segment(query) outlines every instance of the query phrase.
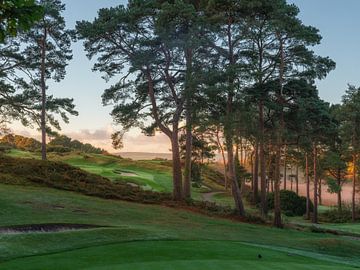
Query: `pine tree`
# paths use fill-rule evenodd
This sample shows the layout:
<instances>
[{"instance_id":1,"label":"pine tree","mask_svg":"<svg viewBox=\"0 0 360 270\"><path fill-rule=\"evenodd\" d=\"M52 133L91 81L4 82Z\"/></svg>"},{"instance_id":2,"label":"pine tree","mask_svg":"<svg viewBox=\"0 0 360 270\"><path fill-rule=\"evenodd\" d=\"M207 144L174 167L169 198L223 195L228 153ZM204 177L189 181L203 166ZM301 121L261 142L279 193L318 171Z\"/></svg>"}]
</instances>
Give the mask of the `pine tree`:
<instances>
[{"instance_id":1,"label":"pine tree","mask_svg":"<svg viewBox=\"0 0 360 270\"><path fill-rule=\"evenodd\" d=\"M27 32L22 35L22 41L26 47L24 52L27 62L27 66L31 68L33 76L33 87L40 91L41 95L41 107L40 126L42 137L42 159L46 161L46 136L50 129L49 123L59 129L59 122L51 115L46 112L51 111L61 114L60 115L66 123L68 119L65 112L76 115L71 99L56 99L51 96L47 97L47 92L48 88L47 81L51 79L58 82L65 78L66 73L65 69L72 57L71 44L71 38L74 32L66 29L65 21L61 14L65 9L65 5L59 0L39 0L38 3L43 9L43 14L41 19Z\"/></svg>"}]
</instances>

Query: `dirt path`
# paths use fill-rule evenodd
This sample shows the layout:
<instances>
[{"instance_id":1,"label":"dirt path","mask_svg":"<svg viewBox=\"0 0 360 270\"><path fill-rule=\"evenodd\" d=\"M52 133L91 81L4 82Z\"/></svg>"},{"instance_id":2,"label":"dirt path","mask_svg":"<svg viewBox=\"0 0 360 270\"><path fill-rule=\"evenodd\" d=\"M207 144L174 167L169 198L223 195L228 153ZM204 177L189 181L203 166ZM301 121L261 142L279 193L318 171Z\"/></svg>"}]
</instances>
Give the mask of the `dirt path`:
<instances>
[{"instance_id":1,"label":"dirt path","mask_svg":"<svg viewBox=\"0 0 360 270\"><path fill-rule=\"evenodd\" d=\"M202 193L203 201L206 201L213 202L213 196L217 195L218 194L227 194L224 192L211 192L207 193Z\"/></svg>"}]
</instances>

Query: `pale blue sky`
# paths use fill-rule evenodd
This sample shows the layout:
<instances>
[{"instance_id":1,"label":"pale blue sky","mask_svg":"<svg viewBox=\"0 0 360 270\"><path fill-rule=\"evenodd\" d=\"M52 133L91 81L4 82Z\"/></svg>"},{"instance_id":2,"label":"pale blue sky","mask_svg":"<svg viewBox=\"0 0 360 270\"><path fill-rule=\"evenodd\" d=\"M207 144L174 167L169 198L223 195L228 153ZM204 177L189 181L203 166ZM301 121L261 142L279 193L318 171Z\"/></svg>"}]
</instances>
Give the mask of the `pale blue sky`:
<instances>
[{"instance_id":1,"label":"pale blue sky","mask_svg":"<svg viewBox=\"0 0 360 270\"><path fill-rule=\"evenodd\" d=\"M289 0L288 2L294 3L301 9L300 17L304 23L318 28L323 38L322 44L314 49L321 56L330 56L337 64L337 68L324 80L317 83L322 99L332 103L339 103L348 83L360 85L359 67L360 55L360 22L358 15L360 8L360 0ZM107 138L112 129L111 125L112 121L109 115L111 108L101 106L101 95L108 86L98 73L91 72L92 64L87 58L83 49L81 42L73 45L74 58L68 67L66 79L59 83L51 85L51 93L60 97L73 97L80 115L72 119L69 125L63 125L63 132L87 140L104 147L110 142ZM91 20L95 18L99 8L125 4L127 0L64 0L67 9L64 15L69 28L73 28L77 20ZM143 149L151 140L142 138L138 133L133 132L126 149L137 151ZM161 139L156 138L158 152L166 151L168 147L166 142L160 147ZM139 149L130 147L143 139L143 144ZM87 131L97 131L96 135Z\"/></svg>"}]
</instances>

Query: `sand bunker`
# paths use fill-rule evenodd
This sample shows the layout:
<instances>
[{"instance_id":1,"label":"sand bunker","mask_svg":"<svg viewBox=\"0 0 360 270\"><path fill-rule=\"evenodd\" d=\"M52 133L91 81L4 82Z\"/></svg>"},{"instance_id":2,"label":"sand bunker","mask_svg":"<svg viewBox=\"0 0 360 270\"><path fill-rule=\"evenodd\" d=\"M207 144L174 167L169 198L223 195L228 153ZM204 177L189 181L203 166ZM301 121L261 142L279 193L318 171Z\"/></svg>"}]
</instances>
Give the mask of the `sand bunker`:
<instances>
[{"instance_id":1,"label":"sand bunker","mask_svg":"<svg viewBox=\"0 0 360 270\"><path fill-rule=\"evenodd\" d=\"M30 233L37 232L39 233L58 232L74 230L80 230L87 229L100 228L105 226L94 225L88 224L78 224L56 223L52 223L50 224L34 224L24 225L4 226L0 227L0 233Z\"/></svg>"},{"instance_id":2,"label":"sand bunker","mask_svg":"<svg viewBox=\"0 0 360 270\"><path fill-rule=\"evenodd\" d=\"M132 172L119 170L115 170L115 174L116 173L122 176L129 177L137 177L138 175L136 173Z\"/></svg>"}]
</instances>

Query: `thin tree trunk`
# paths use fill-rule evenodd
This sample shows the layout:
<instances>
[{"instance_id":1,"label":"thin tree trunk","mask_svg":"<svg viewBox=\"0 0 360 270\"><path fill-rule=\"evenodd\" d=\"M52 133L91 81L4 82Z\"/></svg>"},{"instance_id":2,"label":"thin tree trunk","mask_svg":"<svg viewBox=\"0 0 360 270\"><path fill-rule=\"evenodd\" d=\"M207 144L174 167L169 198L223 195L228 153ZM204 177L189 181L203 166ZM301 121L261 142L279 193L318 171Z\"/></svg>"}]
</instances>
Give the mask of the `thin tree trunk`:
<instances>
[{"instance_id":1,"label":"thin tree trunk","mask_svg":"<svg viewBox=\"0 0 360 270\"><path fill-rule=\"evenodd\" d=\"M260 131L259 156L260 166L261 196L260 194L261 200L261 205L262 215L265 216L267 215L268 211L266 187L266 167L264 143L264 105L262 101L261 101L259 105L259 119Z\"/></svg>"},{"instance_id":2,"label":"thin tree trunk","mask_svg":"<svg viewBox=\"0 0 360 270\"><path fill-rule=\"evenodd\" d=\"M183 188L184 198L191 198L191 166L192 160L191 162L192 154L192 132L191 115L191 111L190 107L189 100L187 100L186 110L185 115L186 113L186 147L185 158L184 179Z\"/></svg>"},{"instance_id":3,"label":"thin tree trunk","mask_svg":"<svg viewBox=\"0 0 360 270\"><path fill-rule=\"evenodd\" d=\"M318 223L318 185L317 166L317 147L315 143L314 144L313 162L314 184L314 208L312 220L313 223Z\"/></svg>"},{"instance_id":4,"label":"thin tree trunk","mask_svg":"<svg viewBox=\"0 0 360 270\"><path fill-rule=\"evenodd\" d=\"M182 178L181 163L181 159L180 155L179 146L178 132L174 132L176 131L174 130L171 142L172 143L172 147L173 171L173 198L178 201L183 199Z\"/></svg>"},{"instance_id":5,"label":"thin tree trunk","mask_svg":"<svg viewBox=\"0 0 360 270\"><path fill-rule=\"evenodd\" d=\"M306 153L305 158L305 169L306 187L306 219L310 220L310 181L309 170L309 166L308 153Z\"/></svg>"},{"instance_id":6,"label":"thin tree trunk","mask_svg":"<svg viewBox=\"0 0 360 270\"><path fill-rule=\"evenodd\" d=\"M353 173L352 190L352 221L355 222L356 220L356 183L357 165L357 159L356 154L353 154Z\"/></svg>"},{"instance_id":7,"label":"thin tree trunk","mask_svg":"<svg viewBox=\"0 0 360 270\"><path fill-rule=\"evenodd\" d=\"M287 148L285 144L284 151L284 172L283 176L284 182L284 190L288 189L287 188Z\"/></svg>"},{"instance_id":8,"label":"thin tree trunk","mask_svg":"<svg viewBox=\"0 0 360 270\"><path fill-rule=\"evenodd\" d=\"M251 181L251 190L254 191L254 153L253 151L250 157L250 163L252 176ZM254 194L253 195L254 197Z\"/></svg>"},{"instance_id":9,"label":"thin tree trunk","mask_svg":"<svg viewBox=\"0 0 360 270\"><path fill-rule=\"evenodd\" d=\"M260 143L256 142L255 151L254 172L253 179L254 179L253 192L253 196L254 202L257 202L258 200L258 196L259 180L259 144Z\"/></svg>"},{"instance_id":10,"label":"thin tree trunk","mask_svg":"<svg viewBox=\"0 0 360 270\"><path fill-rule=\"evenodd\" d=\"M224 173L225 189L226 190L228 190L228 177L226 161L224 150L224 149L220 140L219 132L218 128L216 134L217 143L221 152L223 163Z\"/></svg>"},{"instance_id":11,"label":"thin tree trunk","mask_svg":"<svg viewBox=\"0 0 360 270\"><path fill-rule=\"evenodd\" d=\"M310 183L309 166L309 160L308 153L306 153L305 156L305 169L306 187L306 219L310 220Z\"/></svg>"},{"instance_id":12,"label":"thin tree trunk","mask_svg":"<svg viewBox=\"0 0 360 270\"><path fill-rule=\"evenodd\" d=\"M47 30L48 29L44 28L44 35L42 40L41 51L41 79L40 77L41 83L41 102L42 106L41 115L41 126L42 140L42 144L41 148L42 150L42 160L46 160L47 158L46 141L46 77L45 79L46 73L45 75L46 69L46 50L47 34Z\"/></svg>"},{"instance_id":13,"label":"thin tree trunk","mask_svg":"<svg viewBox=\"0 0 360 270\"><path fill-rule=\"evenodd\" d=\"M338 175L337 182L339 189L337 193L338 205L338 209L340 213L342 210L342 203L341 188L341 182L340 173L339 171L341 170L338 170Z\"/></svg>"},{"instance_id":14,"label":"thin tree trunk","mask_svg":"<svg viewBox=\"0 0 360 270\"><path fill-rule=\"evenodd\" d=\"M296 169L296 194L299 194L299 167L297 164Z\"/></svg>"},{"instance_id":15,"label":"thin tree trunk","mask_svg":"<svg viewBox=\"0 0 360 270\"><path fill-rule=\"evenodd\" d=\"M318 205L322 205L322 180L323 179L319 178L318 183L319 187L318 194L319 202L318 200Z\"/></svg>"},{"instance_id":16,"label":"thin tree trunk","mask_svg":"<svg viewBox=\"0 0 360 270\"><path fill-rule=\"evenodd\" d=\"M275 172L274 183L274 226L278 228L280 228L284 225L282 225L281 214L280 193L280 178L281 178L280 174L281 154L281 136L279 133L282 131L278 131L277 145L276 152Z\"/></svg>"},{"instance_id":17,"label":"thin tree trunk","mask_svg":"<svg viewBox=\"0 0 360 270\"><path fill-rule=\"evenodd\" d=\"M184 186L183 190L184 194L184 198L191 198L191 173L192 151L192 108L191 99L193 91L192 86L192 53L191 49L185 49L186 57L186 87L185 91L186 99L186 109L185 113L186 121L186 149L185 158L184 181Z\"/></svg>"},{"instance_id":18,"label":"thin tree trunk","mask_svg":"<svg viewBox=\"0 0 360 270\"><path fill-rule=\"evenodd\" d=\"M239 183L237 182L236 177L235 167L233 151L232 140L229 138L226 139L227 145L228 162L229 170L229 178L231 182L232 188L232 194L234 198L236 210L240 216L245 216L245 211L241 196L241 192L239 187Z\"/></svg>"}]
</instances>

